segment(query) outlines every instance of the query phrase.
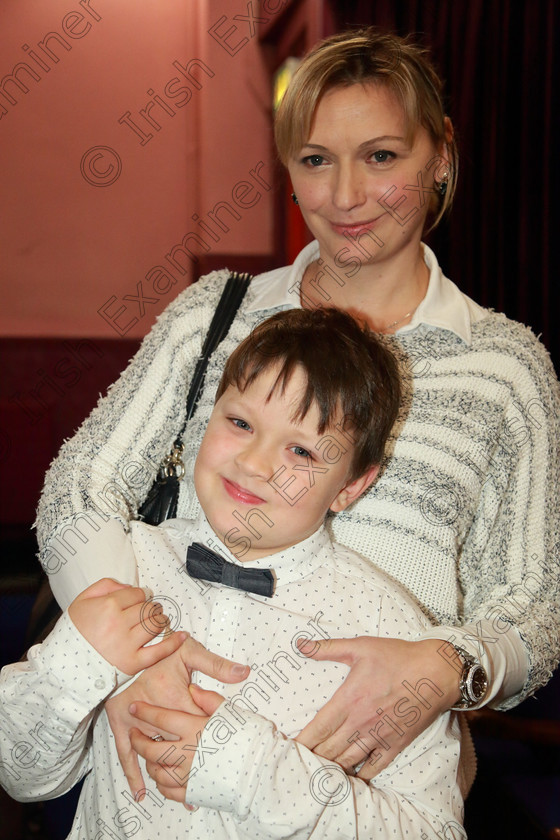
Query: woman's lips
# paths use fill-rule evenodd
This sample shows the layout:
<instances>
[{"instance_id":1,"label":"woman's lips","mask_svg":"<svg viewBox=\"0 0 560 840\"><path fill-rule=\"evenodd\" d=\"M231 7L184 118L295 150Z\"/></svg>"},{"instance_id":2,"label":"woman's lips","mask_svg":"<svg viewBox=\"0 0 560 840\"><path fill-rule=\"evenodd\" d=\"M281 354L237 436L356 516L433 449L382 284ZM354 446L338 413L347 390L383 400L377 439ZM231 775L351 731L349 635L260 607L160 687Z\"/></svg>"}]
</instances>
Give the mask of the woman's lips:
<instances>
[{"instance_id":1,"label":"woman's lips","mask_svg":"<svg viewBox=\"0 0 560 840\"><path fill-rule=\"evenodd\" d=\"M378 217L374 219L350 224L344 224L332 222L330 224L334 231L342 235L346 233L354 237L363 232L371 230L378 220Z\"/></svg>"},{"instance_id":2,"label":"woman's lips","mask_svg":"<svg viewBox=\"0 0 560 840\"><path fill-rule=\"evenodd\" d=\"M249 504L254 505L259 504L263 504L265 500L253 494L236 483L222 477L222 481L225 489L232 499L243 504Z\"/></svg>"}]
</instances>

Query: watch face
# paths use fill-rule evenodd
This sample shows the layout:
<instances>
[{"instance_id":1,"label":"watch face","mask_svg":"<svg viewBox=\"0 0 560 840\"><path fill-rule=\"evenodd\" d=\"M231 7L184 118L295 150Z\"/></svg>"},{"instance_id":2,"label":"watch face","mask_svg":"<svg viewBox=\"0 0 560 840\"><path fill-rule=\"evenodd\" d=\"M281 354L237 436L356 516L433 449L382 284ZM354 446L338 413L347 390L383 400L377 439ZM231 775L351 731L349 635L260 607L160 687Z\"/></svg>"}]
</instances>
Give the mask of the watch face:
<instances>
[{"instance_id":1,"label":"watch face","mask_svg":"<svg viewBox=\"0 0 560 840\"><path fill-rule=\"evenodd\" d=\"M472 698L476 701L482 700L487 690L488 682L485 670L480 666L473 669L469 677L467 689Z\"/></svg>"}]
</instances>

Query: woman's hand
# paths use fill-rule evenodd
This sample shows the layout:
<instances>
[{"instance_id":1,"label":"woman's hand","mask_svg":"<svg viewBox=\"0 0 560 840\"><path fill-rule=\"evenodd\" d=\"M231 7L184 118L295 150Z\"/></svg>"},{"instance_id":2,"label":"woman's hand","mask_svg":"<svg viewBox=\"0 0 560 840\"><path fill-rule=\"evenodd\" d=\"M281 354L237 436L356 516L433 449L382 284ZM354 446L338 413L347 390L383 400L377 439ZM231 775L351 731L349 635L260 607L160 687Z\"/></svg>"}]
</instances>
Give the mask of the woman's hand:
<instances>
[{"instance_id":1,"label":"woman's hand","mask_svg":"<svg viewBox=\"0 0 560 840\"><path fill-rule=\"evenodd\" d=\"M145 727L154 728L160 733L170 733L172 737L169 742L155 741L147 737L136 728L131 730L131 742L134 748L146 761L147 772L155 782L160 793L168 799L185 803L188 810L195 810L192 806L186 805L185 798L189 775L200 735L211 716L225 699L217 693L203 690L199 687L192 685L189 690L194 698L193 705L197 712L190 713L165 709L139 702L131 705L130 711L136 718L135 724L143 723Z\"/></svg>"},{"instance_id":2,"label":"woman's hand","mask_svg":"<svg viewBox=\"0 0 560 840\"><path fill-rule=\"evenodd\" d=\"M414 642L384 638L359 637L355 639L308 640L297 645L301 652L317 660L333 660L348 665L351 670L342 686L338 688L331 699L295 739L322 757L336 761L348 771L364 762L357 776L368 781L384 768L440 715L460 700L459 677L449 658L438 654L443 642L439 640L425 640Z\"/></svg>"},{"instance_id":3,"label":"woman's hand","mask_svg":"<svg viewBox=\"0 0 560 840\"><path fill-rule=\"evenodd\" d=\"M144 786L137 755L132 746L129 733L131 728L139 726L138 720L130 715L129 706L137 701L143 701L153 705L200 715L201 711L193 700L189 688L192 671L197 670L221 682L234 683L246 679L250 672L249 667L234 663L208 651L204 646L189 636L176 652L142 673L131 686L108 701L104 706L114 735L119 758L133 795L143 790ZM159 734L166 738L174 735L147 724L141 726L143 733L149 737Z\"/></svg>"}]
</instances>

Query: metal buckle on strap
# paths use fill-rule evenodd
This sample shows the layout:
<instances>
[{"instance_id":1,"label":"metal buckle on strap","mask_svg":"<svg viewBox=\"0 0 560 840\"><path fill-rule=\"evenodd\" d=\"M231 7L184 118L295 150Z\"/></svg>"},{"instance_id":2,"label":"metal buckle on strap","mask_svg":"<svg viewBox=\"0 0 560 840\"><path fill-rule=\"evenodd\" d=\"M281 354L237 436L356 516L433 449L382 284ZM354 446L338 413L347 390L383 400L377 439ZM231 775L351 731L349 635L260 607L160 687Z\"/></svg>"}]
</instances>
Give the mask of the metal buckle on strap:
<instances>
[{"instance_id":1,"label":"metal buckle on strap","mask_svg":"<svg viewBox=\"0 0 560 840\"><path fill-rule=\"evenodd\" d=\"M162 483L168 478L175 476L180 482L185 474L185 467L182 459L182 455L184 451L184 445L180 444L179 446L174 446L171 452L164 459L161 465L158 478Z\"/></svg>"}]
</instances>

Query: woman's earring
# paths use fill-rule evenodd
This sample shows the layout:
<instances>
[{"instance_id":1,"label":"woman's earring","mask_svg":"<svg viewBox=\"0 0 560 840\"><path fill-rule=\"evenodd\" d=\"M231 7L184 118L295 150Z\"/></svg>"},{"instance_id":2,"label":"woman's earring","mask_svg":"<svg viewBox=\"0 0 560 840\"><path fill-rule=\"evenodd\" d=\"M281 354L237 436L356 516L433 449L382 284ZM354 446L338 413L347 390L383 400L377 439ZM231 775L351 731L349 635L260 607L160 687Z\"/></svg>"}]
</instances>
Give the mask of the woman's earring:
<instances>
[{"instance_id":1,"label":"woman's earring","mask_svg":"<svg viewBox=\"0 0 560 840\"><path fill-rule=\"evenodd\" d=\"M291 198L293 202L295 205L299 205L299 203L296 195L293 191L291 194Z\"/></svg>"},{"instance_id":2,"label":"woman's earring","mask_svg":"<svg viewBox=\"0 0 560 840\"><path fill-rule=\"evenodd\" d=\"M440 182L438 186L439 192L442 198L446 195L448 185L449 173L445 171L442 176L442 180Z\"/></svg>"}]
</instances>

